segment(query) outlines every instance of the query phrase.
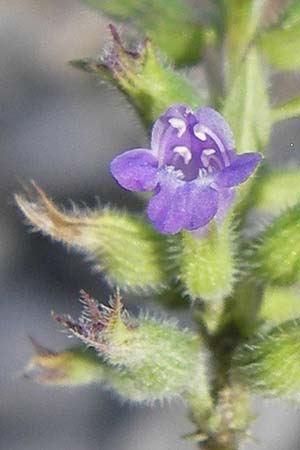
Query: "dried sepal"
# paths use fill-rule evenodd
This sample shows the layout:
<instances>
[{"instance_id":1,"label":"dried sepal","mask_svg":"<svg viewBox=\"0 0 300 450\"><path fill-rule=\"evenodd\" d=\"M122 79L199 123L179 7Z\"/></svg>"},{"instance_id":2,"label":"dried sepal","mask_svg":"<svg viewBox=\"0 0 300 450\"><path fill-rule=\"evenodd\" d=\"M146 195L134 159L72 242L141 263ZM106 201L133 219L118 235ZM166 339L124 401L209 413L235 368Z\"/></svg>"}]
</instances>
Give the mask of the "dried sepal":
<instances>
[{"instance_id":1,"label":"dried sepal","mask_svg":"<svg viewBox=\"0 0 300 450\"><path fill-rule=\"evenodd\" d=\"M57 208L55 204L37 184L33 179L30 185L25 187L25 192L22 194L15 194L15 201L28 221L33 227L34 231L40 231L44 234L49 236L56 240L61 241L67 244L80 246L85 244L82 240L83 231L92 221L86 212L84 215L75 209L72 213L65 213ZM81 238L78 242L77 238Z\"/></svg>"},{"instance_id":2,"label":"dried sepal","mask_svg":"<svg viewBox=\"0 0 300 450\"><path fill-rule=\"evenodd\" d=\"M117 327L122 328L126 334L127 325L125 323L125 318L127 318L127 313L123 311L123 306L119 292L118 292L110 299L109 306L107 306L100 304L88 294L82 290L80 300L83 305L83 311L77 322L69 315L63 315L53 314L53 318L71 334L90 346L103 353L104 354L109 352L108 346L109 344L108 339Z\"/></svg>"}]
</instances>

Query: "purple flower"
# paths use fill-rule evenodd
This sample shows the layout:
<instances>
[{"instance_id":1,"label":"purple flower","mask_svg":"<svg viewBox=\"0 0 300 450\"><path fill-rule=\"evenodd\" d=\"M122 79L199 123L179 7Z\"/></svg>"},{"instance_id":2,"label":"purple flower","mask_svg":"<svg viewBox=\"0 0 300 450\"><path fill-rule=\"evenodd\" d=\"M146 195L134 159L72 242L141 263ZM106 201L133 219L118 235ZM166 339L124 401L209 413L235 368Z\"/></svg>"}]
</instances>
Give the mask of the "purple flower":
<instances>
[{"instance_id":1,"label":"purple flower","mask_svg":"<svg viewBox=\"0 0 300 450\"><path fill-rule=\"evenodd\" d=\"M220 114L211 108L203 107L194 112L185 105L172 105L155 123L152 130L151 149L137 148L125 152L115 158L111 164L111 173L121 186L130 191L154 191L148 206L148 215L155 228L161 233L174 234L184 229L192 231L200 229L206 225L214 218L219 225L234 201L236 186L246 181L256 168L262 157L259 153L247 153L240 155L235 154L235 144L232 132L229 126Z\"/></svg>"}]
</instances>

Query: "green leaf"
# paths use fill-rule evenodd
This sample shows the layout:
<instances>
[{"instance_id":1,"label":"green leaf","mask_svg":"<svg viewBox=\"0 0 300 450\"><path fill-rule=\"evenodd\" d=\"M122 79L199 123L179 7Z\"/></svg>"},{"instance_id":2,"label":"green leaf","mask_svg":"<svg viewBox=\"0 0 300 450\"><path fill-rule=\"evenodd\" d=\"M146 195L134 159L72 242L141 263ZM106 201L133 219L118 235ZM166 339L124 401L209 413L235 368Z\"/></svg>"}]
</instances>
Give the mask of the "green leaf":
<instances>
[{"instance_id":1,"label":"green leaf","mask_svg":"<svg viewBox=\"0 0 300 450\"><path fill-rule=\"evenodd\" d=\"M188 81L184 76L177 73L167 64L164 64L157 56L153 50L151 43L147 39L139 50L129 50L125 48L115 28L111 26L113 41L110 51L106 51L103 57L98 59L89 59L72 62L73 66L95 74L102 79L106 79L113 83L123 93L136 109L139 115L147 127L151 126L156 119L161 114L173 103L185 103L193 108L197 108L204 103L203 99L199 93Z\"/></svg>"},{"instance_id":2,"label":"green leaf","mask_svg":"<svg viewBox=\"0 0 300 450\"><path fill-rule=\"evenodd\" d=\"M282 70L300 70L300 55L299 51L300 41L300 26L296 25L295 27L284 29L274 29L267 31L261 35L258 42L262 51L264 52L270 64L271 64Z\"/></svg>"},{"instance_id":3,"label":"green leaf","mask_svg":"<svg viewBox=\"0 0 300 450\"><path fill-rule=\"evenodd\" d=\"M300 56L299 52L300 40L300 5L298 0L293 0L283 12L278 24L262 33L258 38L258 43L261 49L265 54L269 62L281 70L298 70L300 67Z\"/></svg>"},{"instance_id":4,"label":"green leaf","mask_svg":"<svg viewBox=\"0 0 300 450\"><path fill-rule=\"evenodd\" d=\"M182 234L182 247L181 252L178 257L178 276L185 289L186 293L193 299L200 298L210 302L219 304L220 300L224 299L231 291L234 280L235 271L234 250L234 234L231 228L228 218L219 230L214 223L211 224L209 232L206 237L197 237L197 232L193 233L184 231Z\"/></svg>"},{"instance_id":5,"label":"green leaf","mask_svg":"<svg viewBox=\"0 0 300 450\"><path fill-rule=\"evenodd\" d=\"M226 27L227 31L226 38L226 48L228 60L227 69L229 73L229 80L231 85L239 71L241 63L255 34L260 22L265 4L265 0L226 0L224 3L226 18Z\"/></svg>"},{"instance_id":6,"label":"green leaf","mask_svg":"<svg viewBox=\"0 0 300 450\"><path fill-rule=\"evenodd\" d=\"M269 331L258 336L241 347L237 351L234 358L234 362L233 377L253 392L268 397L281 397L296 401L300 401L300 320L296 319L282 323Z\"/></svg>"},{"instance_id":7,"label":"green leaf","mask_svg":"<svg viewBox=\"0 0 300 450\"><path fill-rule=\"evenodd\" d=\"M300 205L297 204L284 212L271 223L260 235L257 239L253 249L249 256L252 269L254 275L272 284L283 285L288 285L300 280L300 241L299 237L300 223Z\"/></svg>"},{"instance_id":8,"label":"green leaf","mask_svg":"<svg viewBox=\"0 0 300 450\"><path fill-rule=\"evenodd\" d=\"M280 170L268 171L259 177L257 177L253 192L251 205L264 211L276 215L286 208L294 205L300 201L300 170L295 169L293 170L286 170L284 171Z\"/></svg>"},{"instance_id":9,"label":"green leaf","mask_svg":"<svg viewBox=\"0 0 300 450\"><path fill-rule=\"evenodd\" d=\"M164 1L158 0L148 0L144 1L138 0L85 0L85 2L98 9L109 16L122 22L127 21L134 25L141 33L150 37L154 45L159 49L178 65L185 65L194 63L199 60L205 44L205 29L200 22L200 12L191 8L185 1L181 0Z\"/></svg>"},{"instance_id":10,"label":"green leaf","mask_svg":"<svg viewBox=\"0 0 300 450\"><path fill-rule=\"evenodd\" d=\"M260 313L259 315L261 319L265 321L267 325L277 325L284 321L295 318L300 317L300 296L299 287L278 287L268 286L265 290L261 307Z\"/></svg>"},{"instance_id":11,"label":"green leaf","mask_svg":"<svg viewBox=\"0 0 300 450\"><path fill-rule=\"evenodd\" d=\"M107 208L102 210L90 211L77 208L73 211L66 213L59 210L55 205L37 185L33 184L33 191L26 196L22 195L16 195L16 202L34 229L87 255L94 261L99 269L104 272L109 281L117 284L122 288L162 291L169 283L169 270L173 263L169 261L168 252L169 242L167 238L155 231L149 222L137 216Z\"/></svg>"},{"instance_id":12,"label":"green leaf","mask_svg":"<svg viewBox=\"0 0 300 450\"><path fill-rule=\"evenodd\" d=\"M263 150L269 138L271 125L270 110L266 85L259 57L256 49L252 48L248 53L237 77L225 101L223 112L225 117L231 126L233 130L237 146L237 152L242 153L252 151Z\"/></svg>"},{"instance_id":13,"label":"green leaf","mask_svg":"<svg viewBox=\"0 0 300 450\"><path fill-rule=\"evenodd\" d=\"M298 0L291 0L287 6L282 12L279 21L279 23L282 27L287 28L300 24L300 5Z\"/></svg>"},{"instance_id":14,"label":"green leaf","mask_svg":"<svg viewBox=\"0 0 300 450\"><path fill-rule=\"evenodd\" d=\"M277 122L282 120L286 120L295 117L300 116L300 97L298 96L297 96L281 104L277 105L272 109L271 114L273 122Z\"/></svg>"}]
</instances>

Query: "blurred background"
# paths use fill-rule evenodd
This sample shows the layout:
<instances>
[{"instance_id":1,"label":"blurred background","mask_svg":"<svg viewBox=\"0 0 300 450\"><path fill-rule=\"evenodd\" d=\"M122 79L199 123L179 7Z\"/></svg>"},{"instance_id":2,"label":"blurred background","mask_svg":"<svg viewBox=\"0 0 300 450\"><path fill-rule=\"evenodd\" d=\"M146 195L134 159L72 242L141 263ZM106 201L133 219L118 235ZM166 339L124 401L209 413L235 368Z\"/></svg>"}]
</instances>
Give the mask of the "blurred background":
<instances>
[{"instance_id":1,"label":"blurred background","mask_svg":"<svg viewBox=\"0 0 300 450\"><path fill-rule=\"evenodd\" d=\"M80 255L69 252L37 234L29 234L13 201L13 193L21 190L21 183L34 179L58 202L70 207L69 199L92 206L97 204L97 196L102 204L112 203L132 209L141 207L137 199L118 188L109 175L109 162L121 149L145 145L147 138L134 113L115 90L68 66L68 60L97 54L108 39L107 20L77 0L0 0L0 142L0 335L0 450L154 450L192 450L194 445L178 437L192 431L192 426L185 417L184 407L180 402L147 408L122 404L112 394L104 392L98 385L71 390L50 388L33 385L22 378L22 369L32 354L28 333L49 347L58 350L71 344L50 317L51 310L79 314L78 291L83 288L99 299L106 301L109 291L101 275L92 273L89 266ZM254 399L256 409L261 416L253 425L253 435L263 443L262 449L300 449L300 413L278 402L264 402ZM294 164L299 161L300 125L298 119L280 124L274 131L268 154L274 164ZM299 93L300 81L298 74L279 75L272 72L272 101L282 100L288 95ZM274 14L280 2L271 1L269 16ZM134 299L126 298L126 306L135 310ZM202 79L201 69L193 68L193 75ZM256 444L251 442L245 447L249 450L256 448ZM157 306L151 303L148 308L153 311Z\"/></svg>"}]
</instances>

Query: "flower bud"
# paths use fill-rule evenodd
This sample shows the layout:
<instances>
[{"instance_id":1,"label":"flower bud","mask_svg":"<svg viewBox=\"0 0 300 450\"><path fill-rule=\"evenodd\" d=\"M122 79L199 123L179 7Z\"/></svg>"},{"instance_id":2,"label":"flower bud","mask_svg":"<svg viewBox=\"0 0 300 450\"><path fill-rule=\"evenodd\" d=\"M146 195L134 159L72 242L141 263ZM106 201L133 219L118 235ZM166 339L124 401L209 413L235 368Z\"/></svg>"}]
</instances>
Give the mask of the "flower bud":
<instances>
[{"instance_id":1,"label":"flower bud","mask_svg":"<svg viewBox=\"0 0 300 450\"><path fill-rule=\"evenodd\" d=\"M67 213L60 211L55 205L36 184L32 183L33 191L27 195L15 195L16 202L33 228L52 238L76 249L87 255L95 261L98 268L106 274L108 280L124 288L137 289L150 289L159 290L168 285L169 263L167 252L167 240L161 235L155 232L149 223L138 217L106 208L98 211L86 211L75 208L73 212Z\"/></svg>"},{"instance_id":2,"label":"flower bud","mask_svg":"<svg viewBox=\"0 0 300 450\"><path fill-rule=\"evenodd\" d=\"M299 239L300 217L300 205L298 204L286 210L269 225L260 235L257 240L257 244L250 255L250 259L253 272L256 276L270 283L280 285L285 285L292 284L300 279L300 243Z\"/></svg>"},{"instance_id":3,"label":"flower bud","mask_svg":"<svg viewBox=\"0 0 300 450\"><path fill-rule=\"evenodd\" d=\"M54 352L43 347L33 339L32 342L37 354L31 358L24 371L24 376L36 383L43 384L61 386L78 386L102 381L104 377L105 369L104 365L93 349L73 348L60 352Z\"/></svg>"},{"instance_id":4,"label":"flower bud","mask_svg":"<svg viewBox=\"0 0 300 450\"><path fill-rule=\"evenodd\" d=\"M211 224L208 234L200 239L193 233L185 232L182 233L182 248L181 253L178 258L179 272L179 276L181 281L185 287L186 292L192 299L201 298L208 301L218 302L230 294L234 280L235 269L233 233L230 229L229 220L226 220L218 231L216 224Z\"/></svg>"},{"instance_id":5,"label":"flower bud","mask_svg":"<svg viewBox=\"0 0 300 450\"><path fill-rule=\"evenodd\" d=\"M187 103L190 107L199 107L203 101L196 89L191 86L183 76L173 71L168 65L164 65L156 55L149 40L145 40L143 44L136 50L128 50L123 44L117 31L112 24L110 27L113 39L111 49L105 52L102 58L73 61L72 65L101 77L110 81L123 92L136 109L139 115L147 126L151 125L162 112L171 104L179 102Z\"/></svg>"},{"instance_id":6,"label":"flower bud","mask_svg":"<svg viewBox=\"0 0 300 450\"><path fill-rule=\"evenodd\" d=\"M185 65L194 63L199 60L204 45L205 31L199 20L200 12L195 16L195 12L184 0L173 0L171 2L160 0L152 0L146 3L134 0L100 0L86 0L87 3L114 18L123 22L128 21L140 31L147 34L153 41L156 46L173 61L178 65Z\"/></svg>"},{"instance_id":7,"label":"flower bud","mask_svg":"<svg viewBox=\"0 0 300 450\"><path fill-rule=\"evenodd\" d=\"M293 400L300 400L300 364L299 353L300 331L300 321L297 319L282 323L269 331L261 335L239 348L235 355L234 362L233 376L252 391L268 397L273 396L282 397Z\"/></svg>"},{"instance_id":8,"label":"flower bud","mask_svg":"<svg viewBox=\"0 0 300 450\"><path fill-rule=\"evenodd\" d=\"M99 305L96 301L82 292L83 313L77 322L69 316L55 316L55 319L73 335L98 351L107 365L124 376L124 389L128 388L128 395L130 399L131 386L127 379L133 380L137 390L136 397L147 400L161 399L178 395L182 395L198 385L202 386L202 390L207 390L206 377L204 371L204 357L198 337L186 331L179 330L175 324L165 321L160 321L146 315L135 318L130 317L123 307L118 293L110 300L110 306Z\"/></svg>"}]
</instances>

